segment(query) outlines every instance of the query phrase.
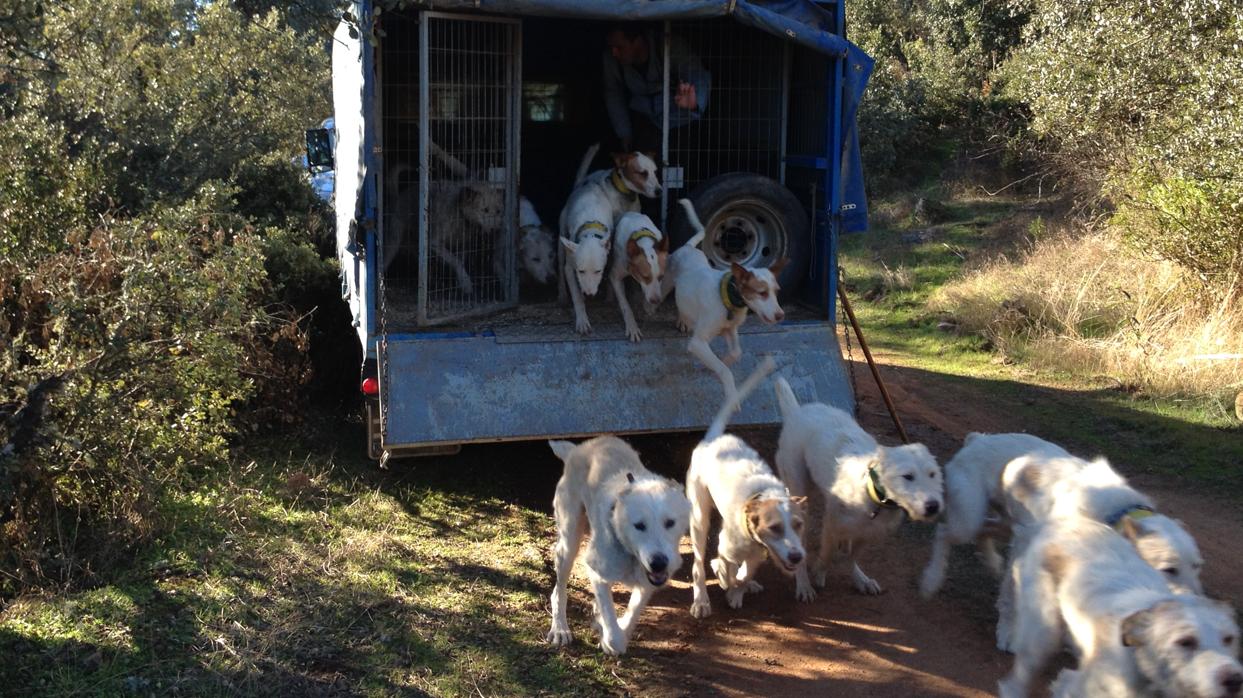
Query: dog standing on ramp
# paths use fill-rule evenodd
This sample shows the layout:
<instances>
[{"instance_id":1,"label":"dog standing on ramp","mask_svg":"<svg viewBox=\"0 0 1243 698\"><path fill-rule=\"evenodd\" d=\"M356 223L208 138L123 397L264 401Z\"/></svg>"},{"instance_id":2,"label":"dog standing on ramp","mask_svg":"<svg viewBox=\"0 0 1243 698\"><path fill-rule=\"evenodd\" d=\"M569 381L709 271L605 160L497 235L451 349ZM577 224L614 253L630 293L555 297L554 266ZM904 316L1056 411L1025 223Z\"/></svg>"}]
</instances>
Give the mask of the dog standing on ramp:
<instances>
[{"instance_id":1,"label":"dog standing on ramp","mask_svg":"<svg viewBox=\"0 0 1243 698\"><path fill-rule=\"evenodd\" d=\"M685 485L691 504L691 536L694 553L693 573L694 593L691 616L702 619L712 613L707 591L705 563L711 514L714 508L720 512L722 521L716 558L710 562L730 607L736 609L741 607L745 593L762 591L762 587L753 578L760 565L770 556L787 574L792 574L804 562L805 554L801 539L804 498L792 497L755 450L738 437L724 433L728 418L736 409L734 401L727 400L693 454ZM737 400L743 400L774 367L769 356L741 386Z\"/></svg>"},{"instance_id":2,"label":"dog standing on ramp","mask_svg":"<svg viewBox=\"0 0 1243 698\"><path fill-rule=\"evenodd\" d=\"M1137 555L1135 548L1108 526L1081 516L1052 520L1030 532L1017 533L1029 541L1013 564L1013 572L1025 593L1017 598L1013 671L998 684L1001 698L1023 698L1029 694L1031 683L1061 646L1067 628L1079 657L1078 670L1063 670L1053 685L1053 695L1078 698L1149 696L1155 697L1235 698L1243 687L1243 670L1238 661L1238 631L1233 610L1226 604L1190 594L1174 594L1165 578Z\"/></svg>"},{"instance_id":3,"label":"dog standing on ramp","mask_svg":"<svg viewBox=\"0 0 1243 698\"><path fill-rule=\"evenodd\" d=\"M551 448L566 466L558 483L553 503L558 537L554 550L556 581L551 597L552 623L546 641L559 647L573 640L566 617L567 583L584 536L591 531L585 560L595 597L595 611L601 632L601 647L608 655L624 655L637 620L655 592L663 586L680 565L679 541L687 530L690 505L678 484L647 471L632 447L615 436L600 436L576 445L565 441L549 441ZM631 587L629 606L622 618L618 620L610 588L616 582Z\"/></svg>"},{"instance_id":4,"label":"dog standing on ramp","mask_svg":"<svg viewBox=\"0 0 1243 698\"><path fill-rule=\"evenodd\" d=\"M815 402L800 406L788 383L779 376L774 383L783 421L776 458L778 472L793 496L805 496L813 485L825 498L816 582L823 588L830 556L836 551L844 554L851 565L853 584L860 593L880 594L883 588L859 568L854 556L865 542L890 534L902 522L904 513L916 520L931 520L943 509L943 487L940 467L926 447L918 443L895 447L882 447L843 410ZM805 564L796 571L796 597L801 601L813 601L816 595Z\"/></svg>"},{"instance_id":5,"label":"dog standing on ramp","mask_svg":"<svg viewBox=\"0 0 1243 698\"><path fill-rule=\"evenodd\" d=\"M642 338L625 290L624 280L628 275L639 284L645 299L647 314L651 315L655 307L662 300L661 289L666 269L669 245L668 239L647 215L640 212L625 212L617 219L614 234L614 249L625 253L614 252L610 268L610 282L619 305L628 338L635 343Z\"/></svg>"}]
</instances>

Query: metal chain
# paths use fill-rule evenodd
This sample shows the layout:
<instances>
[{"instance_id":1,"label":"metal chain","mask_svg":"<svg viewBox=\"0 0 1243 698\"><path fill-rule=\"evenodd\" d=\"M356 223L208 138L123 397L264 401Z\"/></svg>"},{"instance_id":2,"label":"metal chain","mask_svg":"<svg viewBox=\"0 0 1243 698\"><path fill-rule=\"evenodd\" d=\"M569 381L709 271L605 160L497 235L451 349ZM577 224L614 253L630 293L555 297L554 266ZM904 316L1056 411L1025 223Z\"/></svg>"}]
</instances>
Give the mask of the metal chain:
<instances>
[{"instance_id":1,"label":"metal chain","mask_svg":"<svg viewBox=\"0 0 1243 698\"><path fill-rule=\"evenodd\" d=\"M837 301L839 310L839 316L845 341L847 362L847 370L855 402L855 413L858 414L858 402L859 396L856 375L854 369L852 334L852 329L850 325L844 307L840 304L840 294ZM837 267L838 277L837 282L840 288L844 288L844 271L839 262Z\"/></svg>"}]
</instances>

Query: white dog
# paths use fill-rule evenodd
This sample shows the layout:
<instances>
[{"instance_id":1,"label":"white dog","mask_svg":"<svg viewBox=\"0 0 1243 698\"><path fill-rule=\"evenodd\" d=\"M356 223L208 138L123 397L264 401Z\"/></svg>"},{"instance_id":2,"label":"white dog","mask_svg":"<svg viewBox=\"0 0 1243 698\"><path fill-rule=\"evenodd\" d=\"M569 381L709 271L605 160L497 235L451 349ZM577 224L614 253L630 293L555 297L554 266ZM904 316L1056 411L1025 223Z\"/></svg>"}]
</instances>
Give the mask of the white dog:
<instances>
[{"instance_id":1,"label":"white dog","mask_svg":"<svg viewBox=\"0 0 1243 698\"><path fill-rule=\"evenodd\" d=\"M824 586L828 558L835 550L844 554L851 564L853 584L860 593L879 594L882 587L859 568L854 556L864 543L891 533L902 521L903 511L915 520L931 520L943 509L943 488L940 468L926 447L918 443L886 448L863 430L847 412L817 402L800 406L788 383L780 377L774 382L783 422L776 457L777 471L793 496L805 496L812 484L823 494L825 501L816 585ZM816 596L805 565L796 571L796 597L802 601L812 601Z\"/></svg>"},{"instance_id":2,"label":"white dog","mask_svg":"<svg viewBox=\"0 0 1243 698\"><path fill-rule=\"evenodd\" d=\"M765 324L773 324L784 320L784 312L776 299L780 287L775 279L787 261L784 257L769 268L745 268L735 263L725 272L714 269L698 246L704 238L705 230L689 199L680 199L689 221L697 233L671 255L661 294L662 299L674 290L680 327L691 332L687 350L717 375L724 388L727 401L736 401L737 388L730 366L742 356L738 330L745 321L749 310L753 310ZM717 357L710 348L709 342L721 334L725 337L730 350L723 360Z\"/></svg>"},{"instance_id":3,"label":"white dog","mask_svg":"<svg viewBox=\"0 0 1243 698\"><path fill-rule=\"evenodd\" d=\"M624 280L628 276L634 279L642 289L649 313L661 300L661 287L666 269L668 253L668 240L647 215L639 212L625 212L616 222L614 234L614 250L624 250L625 255L614 253L610 269L610 282L619 305L629 340L638 342L642 337L625 291Z\"/></svg>"},{"instance_id":4,"label":"white dog","mask_svg":"<svg viewBox=\"0 0 1243 698\"><path fill-rule=\"evenodd\" d=\"M770 557L788 574L793 574L806 558L801 539L805 498L793 497L760 456L740 438L724 433L728 417L735 409L735 402L727 400L693 454L685 485L691 505L690 533L694 552L694 593L691 616L702 619L712 613L707 591L705 563L711 517L714 509L720 512L722 521L716 558L710 563L732 609L741 608L744 593L763 590L753 577L766 558ZM738 399L743 400L774 367L769 357L740 387Z\"/></svg>"},{"instance_id":5,"label":"white dog","mask_svg":"<svg viewBox=\"0 0 1243 698\"><path fill-rule=\"evenodd\" d=\"M1053 686L1054 695L1082 698L1146 696L1228 698L1239 695L1243 682L1243 670L1238 661L1238 629L1229 606L1197 596L1171 593L1166 579L1137 555L1135 549L1108 526L1083 517L1069 517L1048 522L1033 533L1021 556L1013 562L1013 573L1024 592L1018 600L1013 671L998 684L1001 698L1027 697L1033 679L1062 644L1064 622L1079 657L1078 671L1063 671Z\"/></svg>"},{"instance_id":6,"label":"white dog","mask_svg":"<svg viewBox=\"0 0 1243 698\"><path fill-rule=\"evenodd\" d=\"M969 433L962 448L945 466L947 505L944 517L935 533L932 556L921 579L921 592L926 598L937 592L943 583L950 546L974 541L984 533L990 507L1012 523L1022 524L1046 521L1056 511L1089 517L1117 527L1134 541L1143 558L1167 576L1173 589L1201 593L1200 570L1203 561L1194 540L1177 521L1153 511L1153 501L1131 487L1104 459L1090 462L1073 456L1059 446L1027 434L987 434ZM990 568L999 573L1002 565L989 536L981 542ZM1013 590L1003 587L1003 599ZM1008 642L999 636L1001 647Z\"/></svg>"},{"instance_id":7,"label":"white dog","mask_svg":"<svg viewBox=\"0 0 1243 698\"><path fill-rule=\"evenodd\" d=\"M582 335L592 330L586 314L583 295L594 296L603 278L611 244L614 222L622 213L640 210L639 195L654 199L660 192L655 163L647 156L637 152L614 155L614 169L585 174L598 148L598 144L589 148L580 166L575 182L575 187L560 216L560 239L566 253L563 268L566 286L573 302L576 330Z\"/></svg>"},{"instance_id":8,"label":"white dog","mask_svg":"<svg viewBox=\"0 0 1243 698\"><path fill-rule=\"evenodd\" d=\"M524 195L519 201L519 236L518 249L522 270L538 284L546 285L556 278L556 250L555 235L542 222L531 202Z\"/></svg>"},{"instance_id":9,"label":"white dog","mask_svg":"<svg viewBox=\"0 0 1243 698\"><path fill-rule=\"evenodd\" d=\"M554 509L558 538L553 552L557 580L551 597L552 623L546 641L556 646L568 644L573 638L566 619L567 583L584 536L591 531L585 560L595 597L595 610L601 633L601 648L610 655L624 655L638 617L653 595L680 566L679 541L688 528L689 502L676 483L647 471L630 445L613 436L601 436L575 445L565 441L550 441L550 446L566 467L556 487ZM631 588L629 607L621 620L617 618L611 592L612 583L621 583Z\"/></svg>"}]
</instances>

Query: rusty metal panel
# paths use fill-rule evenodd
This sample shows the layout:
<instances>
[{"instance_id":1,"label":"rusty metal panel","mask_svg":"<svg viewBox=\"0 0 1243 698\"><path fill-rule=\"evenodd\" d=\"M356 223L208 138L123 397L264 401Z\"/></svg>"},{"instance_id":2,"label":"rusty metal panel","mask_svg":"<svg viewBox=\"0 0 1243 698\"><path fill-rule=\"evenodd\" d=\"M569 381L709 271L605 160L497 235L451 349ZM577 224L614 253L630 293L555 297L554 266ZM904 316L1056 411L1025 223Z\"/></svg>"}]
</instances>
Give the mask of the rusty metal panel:
<instances>
[{"instance_id":1,"label":"rusty metal panel","mask_svg":"<svg viewBox=\"0 0 1243 698\"><path fill-rule=\"evenodd\" d=\"M717 377L686 351L686 337L658 336L633 344L621 338L586 341L517 341L490 333L465 335L411 335L386 341L382 366L383 439L386 448L417 445L581 436L600 433L630 433L705 429L722 402L723 391ZM742 333L743 359L732 368L739 383L751 372L763 354L771 354L801 401L822 401L852 411L853 399L832 326L827 323L810 323L772 331L758 326ZM749 398L731 425L760 425L780 422L772 389L760 389ZM713 349L723 354L723 340L716 340Z\"/></svg>"}]
</instances>

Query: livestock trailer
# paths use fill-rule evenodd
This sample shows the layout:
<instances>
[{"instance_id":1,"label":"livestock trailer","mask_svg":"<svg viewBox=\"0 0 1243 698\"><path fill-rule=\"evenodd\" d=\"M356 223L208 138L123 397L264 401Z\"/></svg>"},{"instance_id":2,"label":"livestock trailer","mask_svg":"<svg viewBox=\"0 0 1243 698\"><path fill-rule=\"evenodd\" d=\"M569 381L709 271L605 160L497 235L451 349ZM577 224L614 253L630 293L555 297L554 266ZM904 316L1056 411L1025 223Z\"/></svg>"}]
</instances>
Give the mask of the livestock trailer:
<instances>
[{"instance_id":1,"label":"livestock trailer","mask_svg":"<svg viewBox=\"0 0 1243 698\"><path fill-rule=\"evenodd\" d=\"M853 409L853 398L834 330L838 235L867 226L854 117L873 63L845 37L843 0L448 0L386 4L362 0L335 34L333 57L337 237L343 288L365 356L361 377L368 400L369 448L372 457L453 451L463 443L702 429L724 398L718 378L688 353L669 297L652 317L640 316L643 341L628 342L615 300L604 295L588 304L593 331L576 334L571 309L557 299L556 287L524 278L518 260L519 202L524 197L553 230L587 148L612 136L602 73L607 35L627 27L650 46L644 68L661 77L668 98L686 78L670 53L693 56L703 81L694 115L665 98L653 119L662 192L643 208L677 246L691 234L676 199L690 197L708 231L702 247L714 265L770 265L782 256L790 260L781 275L784 322L770 327L750 319L742 331L743 358L734 371L746 376L763 354L771 354L799 397ZM500 233L483 238L435 228L456 223L434 212L433 198L466 176L491 188L501 216ZM778 422L774 395L766 389L752 396L734 420L736 426ZM445 262L444 245L454 244L460 270Z\"/></svg>"}]
</instances>

